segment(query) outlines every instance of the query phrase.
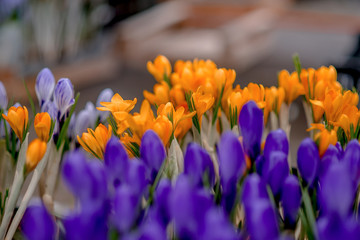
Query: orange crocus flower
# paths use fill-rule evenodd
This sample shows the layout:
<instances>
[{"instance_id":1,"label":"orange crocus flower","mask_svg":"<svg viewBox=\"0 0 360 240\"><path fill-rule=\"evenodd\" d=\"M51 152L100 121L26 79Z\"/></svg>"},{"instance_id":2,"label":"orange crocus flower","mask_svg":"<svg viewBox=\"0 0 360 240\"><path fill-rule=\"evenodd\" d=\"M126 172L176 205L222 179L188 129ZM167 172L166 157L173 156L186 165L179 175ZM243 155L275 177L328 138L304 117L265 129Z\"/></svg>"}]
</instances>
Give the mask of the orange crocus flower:
<instances>
[{"instance_id":1,"label":"orange crocus flower","mask_svg":"<svg viewBox=\"0 0 360 240\"><path fill-rule=\"evenodd\" d=\"M169 61L166 57L162 55L158 55L153 62L148 61L147 64L147 69L149 72L149 73L153 75L156 80L160 83L164 80L164 75L170 77L171 71L171 65Z\"/></svg>"},{"instance_id":2,"label":"orange crocus flower","mask_svg":"<svg viewBox=\"0 0 360 240\"><path fill-rule=\"evenodd\" d=\"M148 100L152 105L156 104L157 105L164 104L168 102L169 102L170 98L169 93L169 87L167 83L163 81L162 82L154 85L153 89L154 93L149 92L145 90L143 92L144 98Z\"/></svg>"},{"instance_id":3,"label":"orange crocus flower","mask_svg":"<svg viewBox=\"0 0 360 240\"><path fill-rule=\"evenodd\" d=\"M40 162L44 155L46 151L47 146L46 142L38 138L35 138L29 145L26 154L26 159L25 166L26 172L31 172L37 165Z\"/></svg>"},{"instance_id":4,"label":"orange crocus flower","mask_svg":"<svg viewBox=\"0 0 360 240\"><path fill-rule=\"evenodd\" d=\"M100 159L103 159L103 155L105 151L105 148L107 143L111 137L112 133L112 129L110 125L107 129L103 124L100 123L96 128L94 132L92 129L88 129L88 133L83 133L81 139L78 135L77 138L78 141L85 150L92 154L96 157Z\"/></svg>"},{"instance_id":5,"label":"orange crocus flower","mask_svg":"<svg viewBox=\"0 0 360 240\"><path fill-rule=\"evenodd\" d=\"M9 108L7 115L3 114L2 113L3 118L7 121L21 142L23 141L23 136L24 132L27 128L28 124L28 111L26 107L20 107L22 106L16 107L13 106Z\"/></svg>"},{"instance_id":6,"label":"orange crocus flower","mask_svg":"<svg viewBox=\"0 0 360 240\"><path fill-rule=\"evenodd\" d=\"M279 81L279 87L283 87L285 91L285 100L288 105L289 105L299 96L305 94L304 87L299 81L298 75L295 71L290 75L288 71L284 70L283 70L279 73L278 77Z\"/></svg>"},{"instance_id":7,"label":"orange crocus flower","mask_svg":"<svg viewBox=\"0 0 360 240\"><path fill-rule=\"evenodd\" d=\"M132 110L137 102L137 100L135 97L134 100L125 100L117 93L112 97L111 102L100 102L100 104L104 107L97 107L98 110L103 111L109 111L113 113L122 111L129 112Z\"/></svg>"},{"instance_id":8,"label":"orange crocus flower","mask_svg":"<svg viewBox=\"0 0 360 240\"><path fill-rule=\"evenodd\" d=\"M200 86L196 92L192 94L192 99L194 103L196 112L199 120L200 126L201 126L202 115L207 111L213 106L215 100L213 96L210 94L204 94L201 87Z\"/></svg>"},{"instance_id":9,"label":"orange crocus flower","mask_svg":"<svg viewBox=\"0 0 360 240\"><path fill-rule=\"evenodd\" d=\"M315 140L318 141L319 154L321 158L325 152L330 144L335 145L337 141L337 136L335 130L331 130L329 131L326 129L324 129L315 135Z\"/></svg>"},{"instance_id":10,"label":"orange crocus flower","mask_svg":"<svg viewBox=\"0 0 360 240\"><path fill-rule=\"evenodd\" d=\"M43 141L47 142L49 139L50 130L51 126L51 120L50 116L47 112L44 112L36 114L34 121L34 126L37 136Z\"/></svg>"}]
</instances>

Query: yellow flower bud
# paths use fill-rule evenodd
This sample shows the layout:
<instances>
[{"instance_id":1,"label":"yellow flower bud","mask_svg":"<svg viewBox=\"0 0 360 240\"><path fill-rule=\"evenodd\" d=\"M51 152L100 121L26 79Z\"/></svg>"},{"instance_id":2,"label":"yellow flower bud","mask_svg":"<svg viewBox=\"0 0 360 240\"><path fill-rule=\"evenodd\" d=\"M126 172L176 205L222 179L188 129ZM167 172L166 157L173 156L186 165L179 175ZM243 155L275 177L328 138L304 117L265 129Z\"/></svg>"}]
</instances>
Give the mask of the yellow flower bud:
<instances>
[{"instance_id":1,"label":"yellow flower bud","mask_svg":"<svg viewBox=\"0 0 360 240\"><path fill-rule=\"evenodd\" d=\"M17 107L11 106L8 111L7 116L4 114L2 114L3 118L7 121L21 142L23 141L23 134L27 127L28 123L28 111L26 107L20 107L22 106Z\"/></svg>"},{"instance_id":2,"label":"yellow flower bud","mask_svg":"<svg viewBox=\"0 0 360 240\"><path fill-rule=\"evenodd\" d=\"M40 162L44 155L46 151L47 146L46 142L38 138L35 138L29 145L26 154L26 161L25 166L26 168L26 172L31 172L37 165Z\"/></svg>"},{"instance_id":3,"label":"yellow flower bud","mask_svg":"<svg viewBox=\"0 0 360 240\"><path fill-rule=\"evenodd\" d=\"M51 125L51 120L50 116L47 112L44 112L36 114L34 121L34 126L37 136L43 141L47 142L49 138L50 131Z\"/></svg>"}]
</instances>

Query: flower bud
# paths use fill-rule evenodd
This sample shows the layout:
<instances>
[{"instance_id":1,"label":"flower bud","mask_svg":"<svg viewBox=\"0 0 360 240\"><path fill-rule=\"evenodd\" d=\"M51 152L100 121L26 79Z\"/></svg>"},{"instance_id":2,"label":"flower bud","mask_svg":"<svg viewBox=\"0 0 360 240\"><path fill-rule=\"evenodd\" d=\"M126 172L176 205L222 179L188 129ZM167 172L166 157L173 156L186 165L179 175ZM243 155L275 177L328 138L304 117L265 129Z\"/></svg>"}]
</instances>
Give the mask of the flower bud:
<instances>
[{"instance_id":1,"label":"flower bud","mask_svg":"<svg viewBox=\"0 0 360 240\"><path fill-rule=\"evenodd\" d=\"M55 85L55 79L52 73L48 68L44 68L38 74L36 79L35 90L40 106L43 106L44 103L51 100Z\"/></svg>"},{"instance_id":2,"label":"flower bud","mask_svg":"<svg viewBox=\"0 0 360 240\"><path fill-rule=\"evenodd\" d=\"M53 217L49 213L45 207L41 202L37 202L39 203L29 205L26 210L21 222L21 231L26 237L26 239L33 240L40 240L55 239L55 228L56 226Z\"/></svg>"},{"instance_id":3,"label":"flower bud","mask_svg":"<svg viewBox=\"0 0 360 240\"><path fill-rule=\"evenodd\" d=\"M8 111L7 116L4 114L2 114L3 118L7 121L21 142L23 141L23 134L27 127L28 123L28 111L26 107L24 106L25 107L18 106L20 107L16 107L12 106Z\"/></svg>"},{"instance_id":4,"label":"flower bud","mask_svg":"<svg viewBox=\"0 0 360 240\"><path fill-rule=\"evenodd\" d=\"M44 112L36 114L34 121L34 126L37 136L43 141L47 142L49 138L50 131L51 125L51 120L50 116L47 112Z\"/></svg>"},{"instance_id":5,"label":"flower bud","mask_svg":"<svg viewBox=\"0 0 360 240\"><path fill-rule=\"evenodd\" d=\"M263 168L263 177L266 182L270 185L272 191L275 196L280 194L281 188L284 181L289 174L289 168L287 160L287 156L281 151L273 151L272 153L271 151L269 158L265 159L264 165Z\"/></svg>"},{"instance_id":6,"label":"flower bud","mask_svg":"<svg viewBox=\"0 0 360 240\"><path fill-rule=\"evenodd\" d=\"M268 159L271 152L276 151L282 151L287 157L289 150L289 143L286 134L283 130L279 129L277 130L271 131L267 136L264 148L264 155L266 159Z\"/></svg>"},{"instance_id":7,"label":"flower bud","mask_svg":"<svg viewBox=\"0 0 360 240\"><path fill-rule=\"evenodd\" d=\"M148 177L149 177L152 183L155 179L157 174L166 156L166 154L164 146L161 140L157 134L153 131L151 130L147 130L143 136L141 141L140 152L141 159L143 160L149 171L149 173Z\"/></svg>"},{"instance_id":8,"label":"flower bud","mask_svg":"<svg viewBox=\"0 0 360 240\"><path fill-rule=\"evenodd\" d=\"M4 112L7 109L8 101L6 90L2 82L0 80L0 110L1 108Z\"/></svg>"},{"instance_id":9,"label":"flower bud","mask_svg":"<svg viewBox=\"0 0 360 240\"><path fill-rule=\"evenodd\" d=\"M243 138L244 149L248 156L254 161L260 152L261 143L261 139L263 131L263 123L264 119L262 110L258 108L254 101L250 101L244 105L240 113L239 118L239 124Z\"/></svg>"},{"instance_id":10,"label":"flower bud","mask_svg":"<svg viewBox=\"0 0 360 240\"><path fill-rule=\"evenodd\" d=\"M317 177L320 161L319 153L316 145L314 141L309 138L306 138L306 139L302 141L298 149L297 156L297 162L299 171L302 177L306 182L309 186L312 186L314 182Z\"/></svg>"},{"instance_id":11,"label":"flower bud","mask_svg":"<svg viewBox=\"0 0 360 240\"><path fill-rule=\"evenodd\" d=\"M47 146L45 142L40 139L36 138L29 144L26 154L26 161L25 165L26 169L27 172L31 172L37 165L40 162L44 155L46 151Z\"/></svg>"},{"instance_id":12,"label":"flower bud","mask_svg":"<svg viewBox=\"0 0 360 240\"><path fill-rule=\"evenodd\" d=\"M187 148L184 159L184 173L188 175L189 179L192 181L195 186L202 186L204 174L206 174L209 185L213 187L215 180L215 176L214 167L210 157L207 152L203 149L196 143L190 143Z\"/></svg>"},{"instance_id":13,"label":"flower bud","mask_svg":"<svg viewBox=\"0 0 360 240\"><path fill-rule=\"evenodd\" d=\"M68 78L61 78L56 85L54 93L54 101L57 108L60 114L59 119L61 119L64 115L74 103L75 102L74 97L74 90L73 86L71 82Z\"/></svg>"},{"instance_id":14,"label":"flower bud","mask_svg":"<svg viewBox=\"0 0 360 240\"><path fill-rule=\"evenodd\" d=\"M282 188L281 199L284 212L285 223L290 225L291 227L295 227L298 211L300 207L301 201L301 191L299 182L297 178L293 175L289 175L285 180Z\"/></svg>"}]
</instances>

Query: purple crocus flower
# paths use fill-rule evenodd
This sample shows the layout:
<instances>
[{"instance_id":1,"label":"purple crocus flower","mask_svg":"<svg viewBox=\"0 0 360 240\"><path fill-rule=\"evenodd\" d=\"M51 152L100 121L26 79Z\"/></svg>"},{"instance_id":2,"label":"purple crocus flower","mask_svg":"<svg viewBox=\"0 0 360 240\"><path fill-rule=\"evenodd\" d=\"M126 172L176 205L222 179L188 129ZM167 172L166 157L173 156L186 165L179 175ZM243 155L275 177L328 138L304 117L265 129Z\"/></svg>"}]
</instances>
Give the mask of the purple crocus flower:
<instances>
[{"instance_id":1,"label":"purple crocus flower","mask_svg":"<svg viewBox=\"0 0 360 240\"><path fill-rule=\"evenodd\" d=\"M52 73L49 68L45 68L41 70L37 76L35 86L35 90L39 103L40 106L42 107L44 103L51 100L53 93L55 85L55 79Z\"/></svg>"},{"instance_id":2,"label":"purple crocus flower","mask_svg":"<svg viewBox=\"0 0 360 240\"><path fill-rule=\"evenodd\" d=\"M61 120L63 117L74 103L75 102L74 97L74 90L73 86L71 82L68 78L61 78L57 83L55 88L54 95L54 102L59 112L59 119Z\"/></svg>"},{"instance_id":3,"label":"purple crocus flower","mask_svg":"<svg viewBox=\"0 0 360 240\"><path fill-rule=\"evenodd\" d=\"M147 167L148 169L148 177L151 183L155 180L157 174L160 169L163 162L166 156L166 154L164 146L161 140L157 134L152 130L147 130L149 131L146 131L141 140L140 153L141 158Z\"/></svg>"},{"instance_id":4,"label":"purple crocus flower","mask_svg":"<svg viewBox=\"0 0 360 240\"><path fill-rule=\"evenodd\" d=\"M255 199L251 202L245 204L246 228L252 240L273 240L278 239L279 235L279 228L276 214L269 200L261 198L262 199Z\"/></svg>"},{"instance_id":5,"label":"purple crocus flower","mask_svg":"<svg viewBox=\"0 0 360 240\"><path fill-rule=\"evenodd\" d=\"M146 177L147 170L145 165L138 159L131 159L129 162L129 166L125 175L125 183L132 187L132 189L141 197L145 190L149 183L149 182Z\"/></svg>"},{"instance_id":6,"label":"purple crocus flower","mask_svg":"<svg viewBox=\"0 0 360 240\"><path fill-rule=\"evenodd\" d=\"M215 176L214 167L210 157L208 153L199 145L195 143L190 143L187 148L184 159L184 172L189 178L195 186L202 186L203 180L205 173L208 181L209 181L210 187L213 187L215 182Z\"/></svg>"},{"instance_id":7,"label":"purple crocus flower","mask_svg":"<svg viewBox=\"0 0 360 240\"><path fill-rule=\"evenodd\" d=\"M230 131L223 134L219 143L218 151L219 167L219 171L221 183L223 191L222 196L222 203L229 214L235 202L236 194L236 189L237 183L244 172L246 167L245 159L243 151L240 143L238 139L235 134Z\"/></svg>"},{"instance_id":8,"label":"purple crocus flower","mask_svg":"<svg viewBox=\"0 0 360 240\"><path fill-rule=\"evenodd\" d=\"M140 212L140 201L141 199L137 192L132 189L131 185L124 184L117 188L115 194L113 202L112 216L111 218L114 225L120 233L124 233L128 232L135 223Z\"/></svg>"},{"instance_id":9,"label":"purple crocus flower","mask_svg":"<svg viewBox=\"0 0 360 240\"><path fill-rule=\"evenodd\" d=\"M129 164L128 156L126 151L121 143L118 138L112 137L108 142L106 146L104 156L105 170L109 185L113 188L119 187L120 183L125 181L127 170L128 172Z\"/></svg>"},{"instance_id":10,"label":"purple crocus flower","mask_svg":"<svg viewBox=\"0 0 360 240\"><path fill-rule=\"evenodd\" d=\"M100 162L96 161L88 162L85 156L82 152L78 151L74 151L66 154L63 161L62 174L63 177L67 186L70 190L77 198L83 207L87 207L92 208L96 205L97 206L103 203L107 196L107 188L105 171L103 166Z\"/></svg>"},{"instance_id":11,"label":"purple crocus flower","mask_svg":"<svg viewBox=\"0 0 360 240\"><path fill-rule=\"evenodd\" d=\"M22 232L26 237L26 239L33 240L44 240L55 239L55 234L56 226L53 218L48 212L44 205L39 200L39 202L31 204L26 210L21 222L21 228Z\"/></svg>"},{"instance_id":12,"label":"purple crocus flower","mask_svg":"<svg viewBox=\"0 0 360 240\"><path fill-rule=\"evenodd\" d=\"M239 237L235 230L235 229L222 210L218 208L214 207L213 207L208 211L207 212L205 218L205 223L204 232L199 236L202 236L197 239L216 240L239 240Z\"/></svg>"},{"instance_id":13,"label":"purple crocus flower","mask_svg":"<svg viewBox=\"0 0 360 240\"><path fill-rule=\"evenodd\" d=\"M322 213L326 215L332 214L336 214L342 217L346 217L349 216L355 195L356 190L355 185L351 177L348 166L342 162L331 164L328 170L323 177L320 182L319 200L321 208Z\"/></svg>"},{"instance_id":14,"label":"purple crocus flower","mask_svg":"<svg viewBox=\"0 0 360 240\"><path fill-rule=\"evenodd\" d=\"M177 181L170 199L171 213L174 220L175 228L177 235L180 239L198 239L199 232L204 232L205 214L214 203L208 193L195 188L187 176L182 174L178 176Z\"/></svg>"},{"instance_id":15,"label":"purple crocus flower","mask_svg":"<svg viewBox=\"0 0 360 240\"><path fill-rule=\"evenodd\" d=\"M342 160L348 165L352 180L357 184L359 183L360 177L360 145L357 139L353 139L355 140L352 140L348 143L344 153L343 158Z\"/></svg>"},{"instance_id":16,"label":"purple crocus flower","mask_svg":"<svg viewBox=\"0 0 360 240\"><path fill-rule=\"evenodd\" d=\"M159 220L163 225L165 228L169 222L171 217L170 212L170 199L172 192L172 188L171 183L170 181L166 179L161 179L156 190L155 197L155 207L156 207L159 214L160 219Z\"/></svg>"},{"instance_id":17,"label":"purple crocus flower","mask_svg":"<svg viewBox=\"0 0 360 240\"><path fill-rule=\"evenodd\" d=\"M241 111L239 115L239 124L243 138L244 149L247 155L254 161L260 152L261 145L261 141L263 130L263 123L264 119L263 114L263 110L259 109L254 101L249 101L243 106Z\"/></svg>"},{"instance_id":18,"label":"purple crocus flower","mask_svg":"<svg viewBox=\"0 0 360 240\"><path fill-rule=\"evenodd\" d=\"M105 202L101 205L96 207L84 208L79 211L74 211L68 215L64 217L63 223L65 231L64 239L73 240L78 240L87 239L92 240L103 239L107 239L109 230L107 221L110 210L109 202Z\"/></svg>"},{"instance_id":19,"label":"purple crocus flower","mask_svg":"<svg viewBox=\"0 0 360 240\"><path fill-rule=\"evenodd\" d=\"M7 109L8 101L6 90L2 82L0 80L0 110L1 108L4 112Z\"/></svg>"},{"instance_id":20,"label":"purple crocus flower","mask_svg":"<svg viewBox=\"0 0 360 240\"><path fill-rule=\"evenodd\" d=\"M314 182L317 177L320 161L320 159L318 149L315 143L312 139L308 138L305 138L301 143L298 149L297 154L297 162L298 168L302 177L309 186L313 186Z\"/></svg>"},{"instance_id":21,"label":"purple crocus flower","mask_svg":"<svg viewBox=\"0 0 360 240\"><path fill-rule=\"evenodd\" d=\"M256 199L268 199L268 193L267 191L265 182L260 178L258 174L254 173L253 173L246 178L243 185L242 194L242 202L246 205L251 204L252 201Z\"/></svg>"},{"instance_id":22,"label":"purple crocus flower","mask_svg":"<svg viewBox=\"0 0 360 240\"><path fill-rule=\"evenodd\" d=\"M299 182L297 178L293 175L289 175L285 180L283 186L282 185L281 200L284 212L285 224L290 226L291 228L295 228L295 227L298 211L300 207L302 195L301 194L301 190Z\"/></svg>"},{"instance_id":23,"label":"purple crocus flower","mask_svg":"<svg viewBox=\"0 0 360 240\"><path fill-rule=\"evenodd\" d=\"M79 135L80 136L83 134L81 133L87 132L88 127L89 128L92 128L91 123L91 119L89 115L89 112L85 110L81 110L77 115L74 128L75 136Z\"/></svg>"},{"instance_id":24,"label":"purple crocus flower","mask_svg":"<svg viewBox=\"0 0 360 240\"><path fill-rule=\"evenodd\" d=\"M261 177L263 174L263 167L265 160L265 158L263 154L262 154L258 156L255 161L256 171Z\"/></svg>"},{"instance_id":25,"label":"purple crocus flower","mask_svg":"<svg viewBox=\"0 0 360 240\"><path fill-rule=\"evenodd\" d=\"M279 196L284 181L289 174L289 168L287 160L287 155L281 151L274 151L270 153L269 158L266 159L264 163L263 170L263 177L265 181L269 184L272 191L275 196Z\"/></svg>"},{"instance_id":26,"label":"purple crocus flower","mask_svg":"<svg viewBox=\"0 0 360 240\"><path fill-rule=\"evenodd\" d=\"M328 169L331 165L336 163L339 162L338 155L339 157L339 153L338 150L335 146L331 145L330 144L328 148L322 157L319 165L318 176L319 179L321 179L327 171Z\"/></svg>"},{"instance_id":27,"label":"purple crocus flower","mask_svg":"<svg viewBox=\"0 0 360 240\"><path fill-rule=\"evenodd\" d=\"M360 233L360 227L358 223L355 219L350 217L345 219L341 218L337 215L332 215L328 216L321 217L317 222L317 226L318 238L320 240L335 240L342 239L351 240L355 240L359 239Z\"/></svg>"},{"instance_id":28,"label":"purple crocus flower","mask_svg":"<svg viewBox=\"0 0 360 240\"><path fill-rule=\"evenodd\" d=\"M111 88L105 88L107 89L103 89L99 95L96 102L96 107L102 107L101 102L110 102L112 97L114 94ZM101 111L97 110L98 114L100 117L100 121L102 122L108 117L110 112L106 111Z\"/></svg>"},{"instance_id":29,"label":"purple crocus flower","mask_svg":"<svg viewBox=\"0 0 360 240\"><path fill-rule=\"evenodd\" d=\"M156 221L147 221L141 225L140 230L138 236L134 239L143 240L166 240L167 238L166 233L166 229L160 224Z\"/></svg>"},{"instance_id":30,"label":"purple crocus flower","mask_svg":"<svg viewBox=\"0 0 360 240\"><path fill-rule=\"evenodd\" d=\"M46 101L42 106L41 108L41 112L48 112L52 120L56 120L56 118L57 120L58 110L54 102L52 101Z\"/></svg>"},{"instance_id":31,"label":"purple crocus flower","mask_svg":"<svg viewBox=\"0 0 360 240\"><path fill-rule=\"evenodd\" d=\"M282 129L278 129L270 132L267 137L266 140L264 148L264 155L267 160L271 152L276 151L282 151L287 157L289 150L289 145L286 134Z\"/></svg>"}]
</instances>

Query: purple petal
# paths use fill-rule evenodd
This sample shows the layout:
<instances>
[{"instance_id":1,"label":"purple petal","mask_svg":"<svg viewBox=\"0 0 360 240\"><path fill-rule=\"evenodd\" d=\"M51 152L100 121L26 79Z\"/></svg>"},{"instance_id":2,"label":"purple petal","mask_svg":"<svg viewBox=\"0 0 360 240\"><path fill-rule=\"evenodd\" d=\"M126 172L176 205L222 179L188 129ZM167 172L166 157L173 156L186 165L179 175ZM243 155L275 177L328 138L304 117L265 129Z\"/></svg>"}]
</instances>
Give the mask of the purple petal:
<instances>
[{"instance_id":1,"label":"purple petal","mask_svg":"<svg viewBox=\"0 0 360 240\"><path fill-rule=\"evenodd\" d=\"M136 159L132 159L129 161L129 165L126 174L125 172L126 180L125 178L125 183L132 187L133 191L134 191L140 196L143 194L149 182L146 178L146 168L142 162L140 160Z\"/></svg>"},{"instance_id":2,"label":"purple petal","mask_svg":"<svg viewBox=\"0 0 360 240\"><path fill-rule=\"evenodd\" d=\"M213 204L212 200L207 192L200 191L195 188L186 175L179 175L172 195L170 200L171 208L171 214L174 220L175 225L175 229L177 236L181 239L197 239L198 233L204 231L204 220L205 214L210 208Z\"/></svg>"},{"instance_id":3,"label":"purple petal","mask_svg":"<svg viewBox=\"0 0 360 240\"><path fill-rule=\"evenodd\" d=\"M295 227L298 211L300 207L302 195L301 194L301 190L299 182L297 178L293 175L289 175L285 180L282 188L281 199L282 204L284 212L285 222L285 224L289 224L293 229Z\"/></svg>"},{"instance_id":4,"label":"purple petal","mask_svg":"<svg viewBox=\"0 0 360 240\"><path fill-rule=\"evenodd\" d=\"M355 187L354 183L351 178L348 167L344 163L340 162L331 165L321 180L320 185L319 199L322 210L325 214L330 214L335 213L341 216L347 216L350 212L353 202L355 195Z\"/></svg>"},{"instance_id":5,"label":"purple petal","mask_svg":"<svg viewBox=\"0 0 360 240\"><path fill-rule=\"evenodd\" d=\"M338 150L335 146L331 145L329 145L329 146L325 153L321 159L319 166L318 175L319 179L321 179L327 171L328 169L331 165L336 163L339 162L338 155L339 157L339 154Z\"/></svg>"},{"instance_id":6,"label":"purple petal","mask_svg":"<svg viewBox=\"0 0 360 240\"><path fill-rule=\"evenodd\" d=\"M206 174L208 180L211 188L215 182L215 176L214 167L210 157L208 153L196 143L190 143L187 148L184 159L184 172L194 184L196 186L202 186L204 174Z\"/></svg>"},{"instance_id":7,"label":"purple petal","mask_svg":"<svg viewBox=\"0 0 360 240\"><path fill-rule=\"evenodd\" d=\"M283 152L279 151L274 151L270 153L269 159L266 159L264 164L263 171L263 177L265 181L269 184L274 195L279 195L284 181L289 174L289 168L287 160L287 157Z\"/></svg>"},{"instance_id":8,"label":"purple petal","mask_svg":"<svg viewBox=\"0 0 360 240\"><path fill-rule=\"evenodd\" d=\"M354 139L348 143L342 160L348 165L350 171L351 177L354 182L358 184L360 179L360 145L357 139Z\"/></svg>"},{"instance_id":9,"label":"purple petal","mask_svg":"<svg viewBox=\"0 0 360 240\"><path fill-rule=\"evenodd\" d=\"M261 199L257 199L246 205L245 204L246 227L251 239L254 240L265 240L263 239L273 240L278 239L279 235L279 228L275 212L269 200Z\"/></svg>"},{"instance_id":10,"label":"purple petal","mask_svg":"<svg viewBox=\"0 0 360 240\"><path fill-rule=\"evenodd\" d=\"M26 239L33 240L42 240L55 239L55 230L56 226L53 218L48 212L44 205L40 202L29 205L25 212L21 222L21 228L22 232L26 237Z\"/></svg>"},{"instance_id":11,"label":"purple petal","mask_svg":"<svg viewBox=\"0 0 360 240\"><path fill-rule=\"evenodd\" d=\"M149 178L152 183L155 179L157 174L160 169L163 162L166 156L166 154L164 146L161 140L157 134L153 131L151 130L147 130L143 136L141 141L140 152L141 159L142 159L149 170Z\"/></svg>"},{"instance_id":12,"label":"purple petal","mask_svg":"<svg viewBox=\"0 0 360 240\"><path fill-rule=\"evenodd\" d=\"M249 157L254 161L260 152L261 141L263 130L263 125L264 119L262 110L258 108L254 101L250 101L243 106L239 116L239 124L243 138L243 142L245 151Z\"/></svg>"},{"instance_id":13,"label":"purple petal","mask_svg":"<svg viewBox=\"0 0 360 240\"><path fill-rule=\"evenodd\" d=\"M109 184L116 188L119 184L125 180L125 177L129 167L129 162L127 153L123 146L117 138L113 137L108 141L108 142L105 149L104 157L105 169Z\"/></svg>"},{"instance_id":14,"label":"purple petal","mask_svg":"<svg viewBox=\"0 0 360 240\"><path fill-rule=\"evenodd\" d=\"M58 110L60 111L60 115L59 118L61 119L68 110L70 106L74 104L74 90L73 86L71 82L68 78L62 78L57 82L54 93L54 101Z\"/></svg>"},{"instance_id":15,"label":"purple petal","mask_svg":"<svg viewBox=\"0 0 360 240\"><path fill-rule=\"evenodd\" d=\"M160 180L159 184L156 190L155 197L155 205L157 206L161 219L161 223L166 227L170 220L170 197L172 193L172 189L170 180L165 179L161 179L163 180Z\"/></svg>"},{"instance_id":16,"label":"purple petal","mask_svg":"<svg viewBox=\"0 0 360 240\"><path fill-rule=\"evenodd\" d=\"M264 148L264 155L267 160L271 152L276 151L281 151L287 155L288 155L289 149L289 145L286 134L283 130L280 129L272 131L267 136Z\"/></svg>"},{"instance_id":17,"label":"purple petal","mask_svg":"<svg viewBox=\"0 0 360 240\"><path fill-rule=\"evenodd\" d=\"M320 159L318 149L315 143L312 139L308 138L306 138L306 139L302 141L298 149L297 154L297 160L298 168L302 177L306 182L309 186L312 186L317 176L320 162Z\"/></svg>"},{"instance_id":18,"label":"purple petal","mask_svg":"<svg viewBox=\"0 0 360 240\"><path fill-rule=\"evenodd\" d=\"M268 199L268 195L265 182L255 173L253 173L246 178L243 185L242 194L242 202L246 205L251 204L251 202L257 199Z\"/></svg>"},{"instance_id":19,"label":"purple petal","mask_svg":"<svg viewBox=\"0 0 360 240\"><path fill-rule=\"evenodd\" d=\"M96 161L88 162L87 161L84 154L78 150L73 152L67 153L64 157L62 169L62 175L64 179L65 183L70 190L79 200L83 205L92 204L101 204L105 200L107 192L106 180L105 175L105 171L101 163Z\"/></svg>"},{"instance_id":20,"label":"purple petal","mask_svg":"<svg viewBox=\"0 0 360 240\"><path fill-rule=\"evenodd\" d=\"M116 191L113 203L113 212L112 221L119 232L123 233L128 232L135 222L140 212L140 199L137 193L133 191L131 187L127 185L123 185L116 189Z\"/></svg>"},{"instance_id":21,"label":"purple petal","mask_svg":"<svg viewBox=\"0 0 360 240\"><path fill-rule=\"evenodd\" d=\"M220 141L218 149L219 168L219 172L221 180L222 186L225 189L227 189L227 185L231 182L237 182L241 176L244 172L246 165L243 150L239 141L235 134L230 131L223 134Z\"/></svg>"},{"instance_id":22,"label":"purple petal","mask_svg":"<svg viewBox=\"0 0 360 240\"><path fill-rule=\"evenodd\" d=\"M319 219L317 223L317 229L319 238L317 239L335 240L342 239L351 240L355 240L359 239L360 231L360 227L358 223L355 219L351 218L343 219L338 216L334 215L330 215L332 216L326 216Z\"/></svg>"},{"instance_id":23,"label":"purple petal","mask_svg":"<svg viewBox=\"0 0 360 240\"><path fill-rule=\"evenodd\" d=\"M52 73L49 68L44 68L38 74L36 79L35 90L40 106L43 106L44 103L51 100L53 93L55 85L55 79Z\"/></svg>"}]
</instances>

